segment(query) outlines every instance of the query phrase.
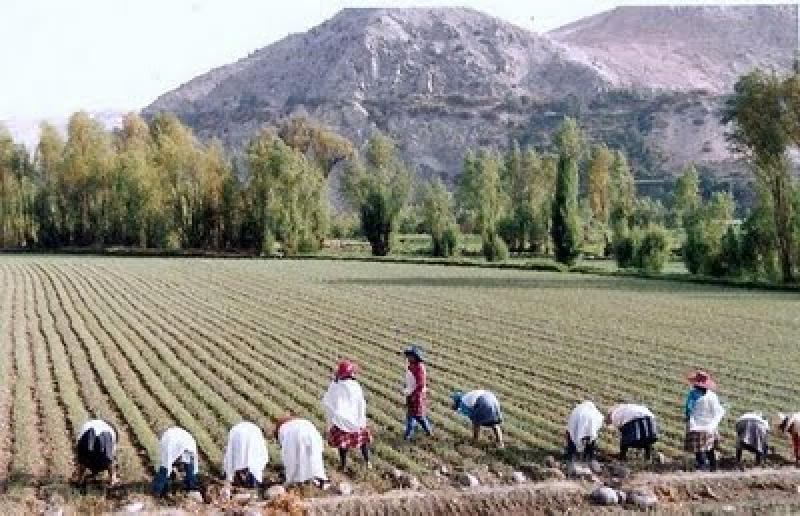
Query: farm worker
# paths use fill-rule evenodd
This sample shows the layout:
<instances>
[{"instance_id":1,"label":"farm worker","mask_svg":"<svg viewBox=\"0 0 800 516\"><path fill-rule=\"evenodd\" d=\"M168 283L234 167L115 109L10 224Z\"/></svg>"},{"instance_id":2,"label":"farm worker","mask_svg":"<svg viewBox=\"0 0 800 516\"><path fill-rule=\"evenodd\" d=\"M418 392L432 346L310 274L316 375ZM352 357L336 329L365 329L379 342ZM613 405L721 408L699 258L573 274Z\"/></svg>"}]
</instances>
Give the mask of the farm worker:
<instances>
[{"instance_id":1,"label":"farm worker","mask_svg":"<svg viewBox=\"0 0 800 516\"><path fill-rule=\"evenodd\" d=\"M586 460L593 460L596 449L596 443L599 432L602 427L604 419L603 415L591 401L585 401L575 407L568 418L566 438L567 444L565 453L567 460L573 460L576 454L582 454Z\"/></svg>"},{"instance_id":2,"label":"farm worker","mask_svg":"<svg viewBox=\"0 0 800 516\"><path fill-rule=\"evenodd\" d=\"M99 419L88 420L82 427L78 435L75 451L76 455L76 471L74 475L74 482L81 484L85 483L88 478L93 478L105 470L108 474L108 485L114 487L118 483L115 464L115 457L117 438L117 431L108 423Z\"/></svg>"},{"instance_id":3,"label":"farm worker","mask_svg":"<svg viewBox=\"0 0 800 516\"><path fill-rule=\"evenodd\" d=\"M504 448L504 444L501 426L503 419L499 402L496 397L492 392L485 390L474 390L466 393L456 390L451 397L453 401L453 409L470 419L473 429L473 437L476 441L479 439L481 427L489 427L493 431L498 448Z\"/></svg>"},{"instance_id":4,"label":"farm worker","mask_svg":"<svg viewBox=\"0 0 800 516\"><path fill-rule=\"evenodd\" d=\"M367 426L366 409L366 403L361 386L356 380L357 366L351 361L342 361L338 365L334 378L322 400L328 431L328 443L339 450L340 468L345 471L347 460L348 450L359 447L366 466L370 468L370 444L372 440L371 432Z\"/></svg>"},{"instance_id":5,"label":"farm worker","mask_svg":"<svg viewBox=\"0 0 800 516\"><path fill-rule=\"evenodd\" d=\"M427 385L426 370L422 355L422 350L416 345L412 345L403 351L408 363L408 367L405 379L405 386L403 393L406 397L407 411L406 426L404 436L405 440L411 440L418 422L428 435L432 436L432 428L427 416Z\"/></svg>"},{"instance_id":6,"label":"farm worker","mask_svg":"<svg viewBox=\"0 0 800 516\"><path fill-rule=\"evenodd\" d=\"M718 426L726 413L714 391L716 384L709 374L703 371L697 371L688 379L692 387L687 397L685 405L685 416L687 421L686 450L695 453L697 469L716 471L716 456L715 452L719 439Z\"/></svg>"},{"instance_id":7,"label":"farm worker","mask_svg":"<svg viewBox=\"0 0 800 516\"><path fill-rule=\"evenodd\" d=\"M195 440L186 430L178 427L172 427L164 432L160 440L160 466L153 482L153 491L156 496L165 496L168 491L170 479L173 473L184 473L184 488L188 491L197 490L199 486L197 478L199 463L197 447Z\"/></svg>"},{"instance_id":8,"label":"farm worker","mask_svg":"<svg viewBox=\"0 0 800 516\"><path fill-rule=\"evenodd\" d=\"M226 483L243 487L254 488L263 483L263 472L268 462L268 453L265 440L261 429L252 422L240 422L232 427L229 433L228 441L223 460L223 467Z\"/></svg>"},{"instance_id":9,"label":"farm worker","mask_svg":"<svg viewBox=\"0 0 800 516\"><path fill-rule=\"evenodd\" d=\"M743 450L746 450L756 455L756 464L761 465L768 451L768 442L769 422L764 419L761 413L755 412L743 414L738 420L735 427L737 436L736 445L736 456L737 462L741 463Z\"/></svg>"},{"instance_id":10,"label":"farm worker","mask_svg":"<svg viewBox=\"0 0 800 516\"><path fill-rule=\"evenodd\" d=\"M627 451L631 448L644 450L646 460L650 460L654 443L658 440L658 430L654 414L646 407L641 405L625 403L616 405L609 410L606 421L620 431L620 450L619 457L622 461L627 459Z\"/></svg>"},{"instance_id":11,"label":"farm worker","mask_svg":"<svg viewBox=\"0 0 800 516\"><path fill-rule=\"evenodd\" d=\"M313 481L319 488L327 488L329 484L324 467L323 456L324 442L319 432L310 421L289 416L280 419L276 422L275 435L280 445L285 474L285 484L288 485Z\"/></svg>"},{"instance_id":12,"label":"farm worker","mask_svg":"<svg viewBox=\"0 0 800 516\"><path fill-rule=\"evenodd\" d=\"M792 444L796 465L800 468L800 413L787 414L779 413L778 416L780 431L791 438Z\"/></svg>"}]
</instances>

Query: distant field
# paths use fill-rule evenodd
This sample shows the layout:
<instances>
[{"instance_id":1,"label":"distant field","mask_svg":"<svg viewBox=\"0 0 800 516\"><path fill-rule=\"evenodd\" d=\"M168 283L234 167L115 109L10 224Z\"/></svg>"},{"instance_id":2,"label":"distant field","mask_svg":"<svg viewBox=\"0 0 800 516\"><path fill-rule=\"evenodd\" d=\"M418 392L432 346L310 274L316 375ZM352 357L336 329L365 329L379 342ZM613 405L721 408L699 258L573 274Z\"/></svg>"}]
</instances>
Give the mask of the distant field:
<instances>
[{"instance_id":1,"label":"distant field","mask_svg":"<svg viewBox=\"0 0 800 516\"><path fill-rule=\"evenodd\" d=\"M341 262L0 256L0 459L0 491L7 472L11 486L30 486L62 481L72 467L71 447L75 430L90 413L110 419L120 427L122 476L129 480L146 479L157 454L157 435L170 425L182 425L197 437L205 469L218 470L228 428L245 417L269 427L273 418L292 410L323 425L319 402L337 359L352 358L362 366L370 419L375 428L378 470L396 467L422 472L444 462L456 467L487 463L510 468L561 450L566 415L575 403L589 396L605 407L616 401L633 400L649 404L666 430L660 449L670 456L681 456L683 375L691 367L704 366L716 375L731 412L798 410L797 365L800 361L798 295L701 286L671 282L565 274L410 265ZM411 340L421 341L428 353L433 419L439 439L408 446L401 442L403 360L398 352ZM500 452L468 443L469 427L448 409L451 389L490 388L498 394L505 411L509 448ZM732 446L732 415L723 424L727 451ZM615 440L606 432L603 447L610 450ZM271 459L278 461L276 446L271 444Z\"/></svg>"}]
</instances>

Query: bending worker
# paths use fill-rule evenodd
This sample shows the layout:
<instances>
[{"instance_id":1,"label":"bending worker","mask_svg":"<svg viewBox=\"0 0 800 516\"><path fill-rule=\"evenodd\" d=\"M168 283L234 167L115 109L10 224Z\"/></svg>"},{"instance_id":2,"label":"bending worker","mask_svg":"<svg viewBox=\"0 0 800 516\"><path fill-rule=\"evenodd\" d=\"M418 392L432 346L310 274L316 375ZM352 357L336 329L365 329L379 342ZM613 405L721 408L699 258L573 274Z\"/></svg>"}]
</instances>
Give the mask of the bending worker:
<instances>
[{"instance_id":1,"label":"bending worker","mask_svg":"<svg viewBox=\"0 0 800 516\"><path fill-rule=\"evenodd\" d=\"M75 483L84 485L89 478L93 478L103 471L108 473L108 484L111 488L118 483L115 460L117 437L117 431L108 423L99 419L94 419L86 422L82 427L79 432L75 450L76 460L76 470L73 477Z\"/></svg>"},{"instance_id":2,"label":"bending worker","mask_svg":"<svg viewBox=\"0 0 800 516\"><path fill-rule=\"evenodd\" d=\"M285 469L285 485L290 485L312 481L319 487L325 489L329 484L324 468L323 455L324 443L322 437L314 425L310 421L289 416L278 420L275 429L275 436L279 443L281 448L282 461Z\"/></svg>"},{"instance_id":3,"label":"bending worker","mask_svg":"<svg viewBox=\"0 0 800 516\"><path fill-rule=\"evenodd\" d=\"M268 453L265 440L261 429L252 422L240 422L232 427L230 431L223 461L223 467L226 483L241 487L252 488L259 487L263 482L263 473L268 461Z\"/></svg>"},{"instance_id":4,"label":"bending worker","mask_svg":"<svg viewBox=\"0 0 800 516\"><path fill-rule=\"evenodd\" d=\"M565 455L567 460L573 460L576 455L582 455L584 459L589 460L595 459L596 445L600 429L602 428L604 419L603 415L591 401L585 401L574 408L568 419L566 436L567 442Z\"/></svg>"},{"instance_id":5,"label":"bending worker","mask_svg":"<svg viewBox=\"0 0 800 516\"><path fill-rule=\"evenodd\" d=\"M609 410L606 422L618 429L620 433L620 451L619 456L620 460L626 460L628 449L643 449L645 460L651 460L653 445L658 441L658 432L655 417L651 411L643 405L631 404L617 404Z\"/></svg>"},{"instance_id":6,"label":"bending worker","mask_svg":"<svg viewBox=\"0 0 800 516\"><path fill-rule=\"evenodd\" d=\"M199 469L199 464L197 446L194 438L184 428L172 427L165 431L160 440L160 466L153 482L153 491L156 496L165 496L169 490L170 480L175 473L184 475L184 487L187 492L199 489L199 485L197 477Z\"/></svg>"},{"instance_id":7,"label":"bending worker","mask_svg":"<svg viewBox=\"0 0 800 516\"><path fill-rule=\"evenodd\" d=\"M475 390L464 393L458 390L452 394L453 404L452 408L471 420L473 431L473 438L477 441L480 436L481 427L491 428L495 438L498 448L504 448L503 434L501 428L503 418L499 402L492 392L485 390Z\"/></svg>"}]
</instances>

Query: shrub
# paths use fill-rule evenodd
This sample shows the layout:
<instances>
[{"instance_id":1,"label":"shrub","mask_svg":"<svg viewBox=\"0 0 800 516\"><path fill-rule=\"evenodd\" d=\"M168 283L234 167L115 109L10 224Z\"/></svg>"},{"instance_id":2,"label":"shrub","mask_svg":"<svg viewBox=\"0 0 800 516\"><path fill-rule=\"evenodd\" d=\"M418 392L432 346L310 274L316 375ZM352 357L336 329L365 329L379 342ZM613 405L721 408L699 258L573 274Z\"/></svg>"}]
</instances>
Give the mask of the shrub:
<instances>
[{"instance_id":1,"label":"shrub","mask_svg":"<svg viewBox=\"0 0 800 516\"><path fill-rule=\"evenodd\" d=\"M661 272L669 256L669 240L665 231L659 227L655 227L646 231L635 247L635 266L641 271L652 274Z\"/></svg>"},{"instance_id":2,"label":"shrub","mask_svg":"<svg viewBox=\"0 0 800 516\"><path fill-rule=\"evenodd\" d=\"M432 255L438 257L451 257L456 255L458 250L459 231L457 226L452 224L446 228L438 238L433 238L433 244Z\"/></svg>"},{"instance_id":3,"label":"shrub","mask_svg":"<svg viewBox=\"0 0 800 516\"><path fill-rule=\"evenodd\" d=\"M501 261L508 259L509 255L509 251L505 242L497 235L493 235L490 237L484 238L483 241L482 252L486 260L490 262Z\"/></svg>"},{"instance_id":4,"label":"shrub","mask_svg":"<svg viewBox=\"0 0 800 516\"><path fill-rule=\"evenodd\" d=\"M621 268L628 268L634 266L636 255L636 243L634 237L631 235L625 235L623 236L619 236L614 240L613 247L613 253L618 266Z\"/></svg>"}]
</instances>

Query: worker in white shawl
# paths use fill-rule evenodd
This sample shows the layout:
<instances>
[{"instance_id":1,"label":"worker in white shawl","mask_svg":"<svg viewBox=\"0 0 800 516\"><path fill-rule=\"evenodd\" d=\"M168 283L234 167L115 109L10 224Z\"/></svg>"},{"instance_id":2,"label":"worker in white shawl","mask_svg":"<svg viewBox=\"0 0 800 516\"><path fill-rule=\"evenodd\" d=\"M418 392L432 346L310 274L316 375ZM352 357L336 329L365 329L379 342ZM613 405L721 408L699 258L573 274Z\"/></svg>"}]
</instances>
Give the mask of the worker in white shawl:
<instances>
[{"instance_id":1,"label":"worker in white shawl","mask_svg":"<svg viewBox=\"0 0 800 516\"><path fill-rule=\"evenodd\" d=\"M352 361L342 361L338 365L334 378L323 398L322 403L326 418L327 433L329 445L338 449L341 470L346 470L348 449L360 448L366 467L370 468L370 444L372 440L371 432L367 426L366 403L362 388L355 378L357 367Z\"/></svg>"},{"instance_id":2,"label":"worker in white shawl","mask_svg":"<svg viewBox=\"0 0 800 516\"><path fill-rule=\"evenodd\" d=\"M116 463L115 459L117 439L118 434L111 424L99 419L93 419L86 422L81 428L78 434L75 450L76 461L75 459L76 468L72 481L83 486L89 478L93 478L103 471L108 472L108 484L112 487L116 485L118 481L116 470Z\"/></svg>"},{"instance_id":3,"label":"worker in white shawl","mask_svg":"<svg viewBox=\"0 0 800 516\"><path fill-rule=\"evenodd\" d=\"M567 460L572 460L576 455L581 455L587 460L593 460L596 450L596 443L600 429L603 427L604 417L592 401L585 401L574 408L568 419L567 428L567 444L565 453Z\"/></svg>"},{"instance_id":4,"label":"worker in white shawl","mask_svg":"<svg viewBox=\"0 0 800 516\"><path fill-rule=\"evenodd\" d=\"M263 472L268 462L268 453L265 440L261 429L256 425L250 422L242 422L235 425L230 431L223 461L223 468L226 478L226 482L239 486L253 488L263 483Z\"/></svg>"},{"instance_id":5,"label":"worker in white shawl","mask_svg":"<svg viewBox=\"0 0 800 516\"><path fill-rule=\"evenodd\" d=\"M169 490L170 480L174 473L184 473L184 488L188 491L198 490L199 486L197 476L199 469L198 451L195 439L184 428L172 427L164 432L160 440L160 462L158 471L154 479L153 488L155 496L165 496Z\"/></svg>"},{"instance_id":6,"label":"worker in white shawl","mask_svg":"<svg viewBox=\"0 0 800 516\"><path fill-rule=\"evenodd\" d=\"M760 466L767 454L769 445L768 436L770 428L769 422L758 412L750 412L744 414L737 420L735 428L737 436L736 443L736 458L738 463L741 464L742 460L743 451L748 451L754 454L756 458L756 464Z\"/></svg>"},{"instance_id":7,"label":"worker in white shawl","mask_svg":"<svg viewBox=\"0 0 800 516\"><path fill-rule=\"evenodd\" d=\"M714 391L716 383L706 371L697 371L688 379L692 387L687 397L685 412L687 420L686 451L695 453L697 469L715 471L717 466L716 457L716 450L719 439L718 427L725 414L725 410Z\"/></svg>"},{"instance_id":8,"label":"worker in white shawl","mask_svg":"<svg viewBox=\"0 0 800 516\"><path fill-rule=\"evenodd\" d=\"M313 424L309 420L294 418L289 416L280 419L276 422L275 435L280 445L285 475L285 484L288 485L312 481L319 487L324 489L330 486L324 468L323 455L324 443L321 435Z\"/></svg>"}]
</instances>

